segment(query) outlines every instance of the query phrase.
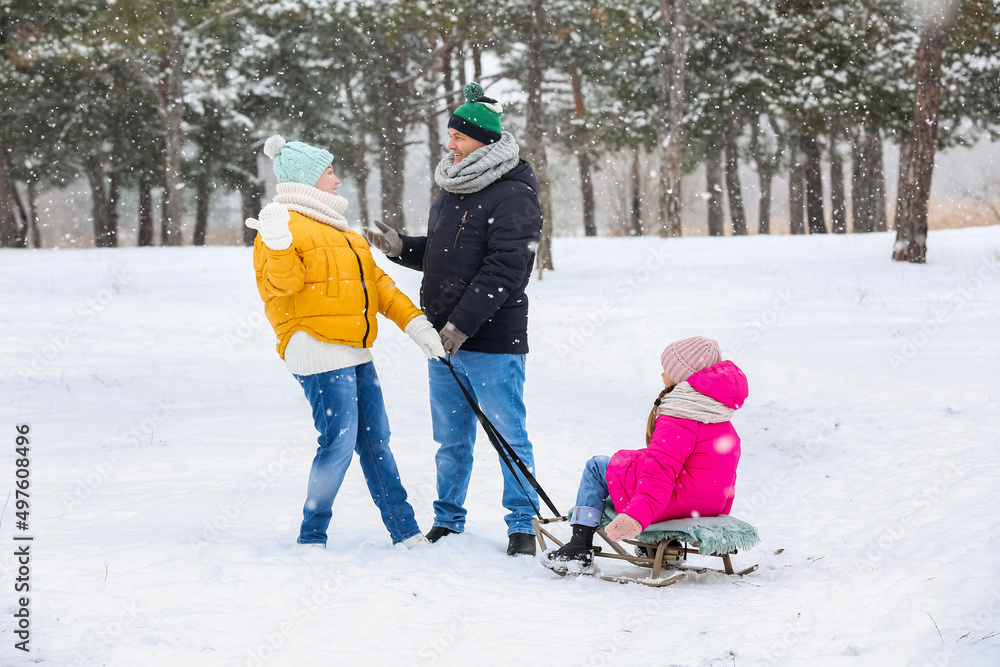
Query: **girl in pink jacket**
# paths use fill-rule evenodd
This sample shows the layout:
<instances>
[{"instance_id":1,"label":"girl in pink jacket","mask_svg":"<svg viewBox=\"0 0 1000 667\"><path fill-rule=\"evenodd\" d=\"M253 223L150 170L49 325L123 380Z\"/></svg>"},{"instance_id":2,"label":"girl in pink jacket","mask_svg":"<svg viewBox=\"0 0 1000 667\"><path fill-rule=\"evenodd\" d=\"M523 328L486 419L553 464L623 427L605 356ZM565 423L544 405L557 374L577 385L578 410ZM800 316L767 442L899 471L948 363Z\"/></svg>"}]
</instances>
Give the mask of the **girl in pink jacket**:
<instances>
[{"instance_id":1,"label":"girl in pink jacket","mask_svg":"<svg viewBox=\"0 0 1000 667\"><path fill-rule=\"evenodd\" d=\"M606 499L611 498L618 515L604 530L612 540L632 539L651 524L670 519L728 514L733 503L737 466L740 455L740 440L730 421L732 413L742 406L748 394L747 378L733 362L721 360L718 344L708 338L694 337L669 344L661 356L665 389L656 400L647 425L647 448L639 450L622 450L610 457L597 455L587 462L570 520L573 530L572 539L561 548L543 555L543 565L558 572L570 571L588 573L593 571L593 538L601 519Z\"/></svg>"}]
</instances>

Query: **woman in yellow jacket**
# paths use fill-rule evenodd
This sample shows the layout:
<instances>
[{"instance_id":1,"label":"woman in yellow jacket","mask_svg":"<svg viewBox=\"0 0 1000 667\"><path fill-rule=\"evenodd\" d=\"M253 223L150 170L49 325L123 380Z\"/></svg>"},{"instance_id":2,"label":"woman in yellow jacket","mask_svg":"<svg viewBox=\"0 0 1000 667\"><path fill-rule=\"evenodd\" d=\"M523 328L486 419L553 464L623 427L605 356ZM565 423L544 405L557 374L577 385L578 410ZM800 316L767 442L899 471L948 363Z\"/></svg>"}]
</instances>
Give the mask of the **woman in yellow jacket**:
<instances>
[{"instance_id":1,"label":"woman in yellow jacket","mask_svg":"<svg viewBox=\"0 0 1000 667\"><path fill-rule=\"evenodd\" d=\"M271 158L278 181L276 198L245 224L258 232L253 253L258 290L265 305L265 313L276 334L278 352L303 389L312 407L314 423L320 435L310 474L298 544L325 546L334 500L356 450L369 489L394 544L401 542L411 548L424 541L403 487L389 445L389 425L370 349L377 335L376 313L381 313L407 333L430 359L445 357L438 334L426 318L375 263L363 235L350 230L343 215L348 202L336 192L340 183L332 168L333 155L323 149L273 136L265 143L264 152Z\"/></svg>"}]
</instances>

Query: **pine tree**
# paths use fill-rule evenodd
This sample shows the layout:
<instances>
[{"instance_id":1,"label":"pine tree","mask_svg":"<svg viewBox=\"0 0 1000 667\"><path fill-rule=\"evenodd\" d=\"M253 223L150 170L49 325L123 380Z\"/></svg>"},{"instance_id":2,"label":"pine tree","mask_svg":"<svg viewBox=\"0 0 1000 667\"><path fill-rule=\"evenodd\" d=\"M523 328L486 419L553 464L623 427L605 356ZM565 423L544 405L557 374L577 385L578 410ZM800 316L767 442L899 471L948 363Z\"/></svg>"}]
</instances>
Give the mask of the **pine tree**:
<instances>
[{"instance_id":1,"label":"pine tree","mask_svg":"<svg viewBox=\"0 0 1000 667\"><path fill-rule=\"evenodd\" d=\"M938 137L938 128L941 117L942 90L945 86L942 72L946 49L953 51L953 58L962 60L971 55L969 62L976 62L977 56L992 52L993 57L982 64L981 70L992 70L991 84L977 86L977 68L972 68L972 76L965 77L960 74L947 84L949 88L964 88L968 100L985 100L984 105L970 104L968 110L960 106L948 108L954 128L963 118L973 118L986 127L995 126L1000 118L997 114L996 74L1000 71L1000 62L996 57L996 48L1000 41L1000 3L980 0L965 0L951 17L941 12L930 12L924 19L917 58L911 132L905 139L901 158L896 223L896 240L893 250L893 260L920 263L926 262L927 244L927 217L935 154L939 144L948 139ZM963 78L969 82L965 87L959 83ZM950 73L962 72L961 68L953 68Z\"/></svg>"}]
</instances>

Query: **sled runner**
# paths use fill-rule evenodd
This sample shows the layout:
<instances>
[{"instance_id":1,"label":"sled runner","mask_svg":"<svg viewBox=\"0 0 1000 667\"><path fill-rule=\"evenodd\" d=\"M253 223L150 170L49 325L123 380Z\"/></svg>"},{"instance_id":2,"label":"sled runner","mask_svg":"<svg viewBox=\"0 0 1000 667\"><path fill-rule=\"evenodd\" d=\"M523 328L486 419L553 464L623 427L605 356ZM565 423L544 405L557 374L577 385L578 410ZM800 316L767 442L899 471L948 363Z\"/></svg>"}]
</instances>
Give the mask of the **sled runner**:
<instances>
[{"instance_id":1,"label":"sled runner","mask_svg":"<svg viewBox=\"0 0 1000 667\"><path fill-rule=\"evenodd\" d=\"M601 547L595 546L595 556L625 561L635 566L652 570L648 578L597 575L600 579L621 583L638 583L649 586L662 587L684 580L687 571L699 573L710 571L739 577L759 569L756 564L738 571L734 569L730 556L754 546L760 541L755 528L746 522L730 516L724 516L677 519L652 524L634 539L621 541L636 548L635 552L628 551L619 543L607 537L602 529L596 532L612 550L604 551ZM558 547L564 544L546 528L547 524L568 520L568 517L532 521L542 553L548 549L545 538L552 540ZM724 569L688 564L687 556L691 554L722 559ZM609 499L600 524L605 527L618 515Z\"/></svg>"}]
</instances>

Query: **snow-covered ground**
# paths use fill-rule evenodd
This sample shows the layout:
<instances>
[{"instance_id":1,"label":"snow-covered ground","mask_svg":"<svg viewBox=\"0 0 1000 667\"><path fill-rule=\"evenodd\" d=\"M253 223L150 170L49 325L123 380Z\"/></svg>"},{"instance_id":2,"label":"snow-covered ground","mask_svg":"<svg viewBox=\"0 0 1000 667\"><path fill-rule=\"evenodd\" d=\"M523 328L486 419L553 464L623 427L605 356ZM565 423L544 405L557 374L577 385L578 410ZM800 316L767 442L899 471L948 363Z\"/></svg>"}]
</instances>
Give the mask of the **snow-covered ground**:
<instances>
[{"instance_id":1,"label":"snow-covered ground","mask_svg":"<svg viewBox=\"0 0 1000 667\"><path fill-rule=\"evenodd\" d=\"M467 533L418 551L392 547L355 464L336 503L329 550L300 553L294 547L315 436L304 395L279 360L254 285L248 248L0 251L0 496L5 507L0 525L0 664L103 665L740 665L1000 665L1000 457L1000 227L931 233L927 266L892 263L890 234L814 237L556 239L556 271L533 281L526 400L539 480L564 512L572 503L582 466L591 455L642 445L646 413L660 383L659 352L671 340L693 335L713 336L749 376L751 397L733 420L744 442L733 514L755 524L763 539L758 549L733 557L737 568L759 562L760 569L742 579L707 573L663 589L554 576L530 558L507 558L498 462L485 437L480 440L470 494ZM434 473L424 358L410 340L384 319L375 349L394 433L393 450L423 529L431 528ZM19 604L16 536L30 536L30 654L15 649ZM16 528L16 425L30 423L30 513L27 531ZM420 275L382 262L404 290L416 298Z\"/></svg>"}]
</instances>

